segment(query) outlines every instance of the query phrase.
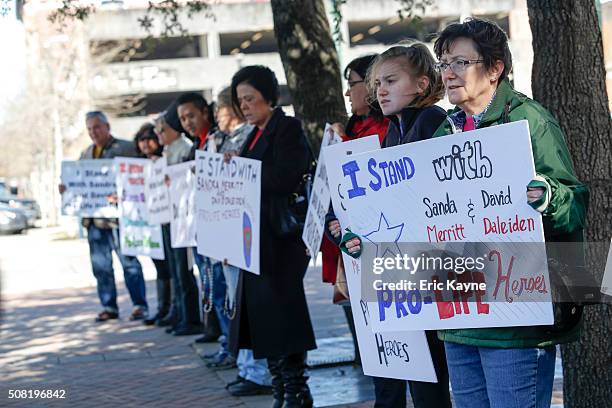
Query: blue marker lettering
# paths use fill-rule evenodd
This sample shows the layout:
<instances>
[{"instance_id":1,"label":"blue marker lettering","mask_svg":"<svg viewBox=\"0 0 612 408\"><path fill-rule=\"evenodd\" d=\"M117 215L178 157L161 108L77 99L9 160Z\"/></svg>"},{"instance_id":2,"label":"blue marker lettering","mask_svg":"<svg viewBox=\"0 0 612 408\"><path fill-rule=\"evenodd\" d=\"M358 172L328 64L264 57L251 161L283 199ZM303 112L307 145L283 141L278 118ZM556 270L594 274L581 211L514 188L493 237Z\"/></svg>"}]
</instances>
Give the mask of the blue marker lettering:
<instances>
[{"instance_id":1,"label":"blue marker lettering","mask_svg":"<svg viewBox=\"0 0 612 408\"><path fill-rule=\"evenodd\" d=\"M352 185L352 189L348 190L349 199L351 199L360 196L365 195L365 188L358 186L356 177L356 173L360 170L357 162L353 160L347 163L342 166L343 170L343 174L350 177Z\"/></svg>"},{"instance_id":2,"label":"blue marker lettering","mask_svg":"<svg viewBox=\"0 0 612 408\"><path fill-rule=\"evenodd\" d=\"M377 292L379 311L379 318L380 322L385 321L385 309L390 307L392 303L393 296L391 290L378 290Z\"/></svg>"},{"instance_id":3,"label":"blue marker lettering","mask_svg":"<svg viewBox=\"0 0 612 408\"><path fill-rule=\"evenodd\" d=\"M382 179L381 178L378 174L375 169L377 164L375 159L371 158L368 162L368 169L370 173L377 181L375 184L372 180L369 184L370 188L374 191L378 191L381 187L382 183Z\"/></svg>"}]
</instances>

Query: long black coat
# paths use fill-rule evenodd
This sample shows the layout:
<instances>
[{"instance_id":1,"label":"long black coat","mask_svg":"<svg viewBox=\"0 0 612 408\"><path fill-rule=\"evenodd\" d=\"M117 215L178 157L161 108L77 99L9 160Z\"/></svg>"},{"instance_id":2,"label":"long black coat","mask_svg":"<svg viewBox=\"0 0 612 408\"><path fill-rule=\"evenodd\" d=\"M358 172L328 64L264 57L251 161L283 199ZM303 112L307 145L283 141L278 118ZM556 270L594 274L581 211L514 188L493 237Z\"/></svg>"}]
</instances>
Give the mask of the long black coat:
<instances>
[{"instance_id":1,"label":"long black coat","mask_svg":"<svg viewBox=\"0 0 612 408\"><path fill-rule=\"evenodd\" d=\"M260 276L241 270L237 291L237 314L232 323L230 338L230 349L235 353L242 348L252 349L256 358L278 357L314 349L316 345L304 291L303 279L309 261L300 234L290 238L279 238L271 231L268 207L272 196L291 196L312 159L299 119L285 116L281 109L277 108L251 151L247 150L257 132L257 128L248 136L240 155L243 157L262 160L261 224L260 231Z\"/></svg>"}]
</instances>

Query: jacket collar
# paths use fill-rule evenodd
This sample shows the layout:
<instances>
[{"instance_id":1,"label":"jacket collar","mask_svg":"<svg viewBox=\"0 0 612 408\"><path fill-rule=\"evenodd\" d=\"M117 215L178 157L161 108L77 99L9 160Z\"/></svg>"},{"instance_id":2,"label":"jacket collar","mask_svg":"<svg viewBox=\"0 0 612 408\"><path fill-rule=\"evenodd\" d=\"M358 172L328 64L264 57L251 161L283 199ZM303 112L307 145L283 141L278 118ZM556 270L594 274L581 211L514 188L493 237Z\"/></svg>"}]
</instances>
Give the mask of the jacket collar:
<instances>
[{"instance_id":1,"label":"jacket collar","mask_svg":"<svg viewBox=\"0 0 612 408\"><path fill-rule=\"evenodd\" d=\"M391 120L390 128L397 132L397 140L389 140L390 145L394 145L403 144L405 138L412 127L418 116L422 112L423 108L413 108L405 108L400 112L401 116L401 122L396 115L390 115L386 117Z\"/></svg>"},{"instance_id":2,"label":"jacket collar","mask_svg":"<svg viewBox=\"0 0 612 408\"><path fill-rule=\"evenodd\" d=\"M281 119L285 117L285 114L281 108L278 107L273 110L272 116L266 125L260 137L251 151L248 149L253 139L258 132L258 128L256 127L252 130L243 147L241 155L247 155L252 158L263 158L265 152L270 142L270 138L276 133L276 129Z\"/></svg>"},{"instance_id":3,"label":"jacket collar","mask_svg":"<svg viewBox=\"0 0 612 408\"><path fill-rule=\"evenodd\" d=\"M500 122L508 122L504 118L509 112L521 103L520 98L516 96L523 96L515 91L507 79L504 79L498 86L494 97L489 107L480 122L478 128L486 127L493 123ZM461 111L461 108L456 107L449 112L449 116L457 113Z\"/></svg>"},{"instance_id":4,"label":"jacket collar","mask_svg":"<svg viewBox=\"0 0 612 408\"><path fill-rule=\"evenodd\" d=\"M111 134L110 137L106 144L102 147L102 151L100 157L101 159L107 150L111 148L111 147L115 142L116 140ZM93 144L91 146L91 153L93 159L93 153L97 145Z\"/></svg>"},{"instance_id":5,"label":"jacket collar","mask_svg":"<svg viewBox=\"0 0 612 408\"><path fill-rule=\"evenodd\" d=\"M507 116L509 112L522 103L521 98L522 95L515 91L507 79L504 79L498 86L495 96L489 108L481 120L479 127L485 127L496 122L503 122L501 123L509 122Z\"/></svg>"}]
</instances>

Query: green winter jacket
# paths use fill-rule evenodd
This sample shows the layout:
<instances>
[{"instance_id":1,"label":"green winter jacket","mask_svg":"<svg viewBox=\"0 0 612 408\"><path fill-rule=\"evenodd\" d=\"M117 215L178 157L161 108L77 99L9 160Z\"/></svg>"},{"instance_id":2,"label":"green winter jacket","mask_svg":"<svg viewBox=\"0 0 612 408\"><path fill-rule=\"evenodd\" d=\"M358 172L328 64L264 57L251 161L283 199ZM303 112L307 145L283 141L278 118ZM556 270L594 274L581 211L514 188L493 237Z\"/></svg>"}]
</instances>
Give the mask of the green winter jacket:
<instances>
[{"instance_id":1,"label":"green winter jacket","mask_svg":"<svg viewBox=\"0 0 612 408\"><path fill-rule=\"evenodd\" d=\"M504 80L498 86L494 99L477 127L482 128L522 120L528 120L533 154L536 173L544 178L550 186L550 201L542 214L546 242L582 242L588 203L588 188L577 180L570 155L567 148L562 130L553 116L539 104L513 89L508 81ZM467 345L488 347L511 348L543 347L573 341L579 337L581 307L572 308L573 319L569 327L559 330L549 326L439 330L437 336L442 340ZM548 251L547 256L564 260L567 264L584 265L584 253L578 244L578 250L571 254L563 253L552 254ZM445 136L454 133L451 119L447 118L436 131L433 137ZM456 108L448 114L456 113L460 108Z\"/></svg>"}]
</instances>

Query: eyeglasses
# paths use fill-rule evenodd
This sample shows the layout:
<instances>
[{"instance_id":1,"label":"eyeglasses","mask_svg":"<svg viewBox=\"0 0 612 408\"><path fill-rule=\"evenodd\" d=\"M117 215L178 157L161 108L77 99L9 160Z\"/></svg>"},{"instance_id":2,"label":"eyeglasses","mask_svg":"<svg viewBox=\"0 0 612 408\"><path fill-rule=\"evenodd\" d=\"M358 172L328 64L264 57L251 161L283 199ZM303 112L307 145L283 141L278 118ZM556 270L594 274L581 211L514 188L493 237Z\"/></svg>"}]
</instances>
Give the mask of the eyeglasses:
<instances>
[{"instance_id":1,"label":"eyeglasses","mask_svg":"<svg viewBox=\"0 0 612 408\"><path fill-rule=\"evenodd\" d=\"M485 60L463 60L459 59L449 63L439 62L435 65L435 69L440 73L445 72L449 67L456 74L464 72L469 65L472 64L483 63Z\"/></svg>"},{"instance_id":2,"label":"eyeglasses","mask_svg":"<svg viewBox=\"0 0 612 408\"><path fill-rule=\"evenodd\" d=\"M353 88L356 84L361 83L365 82L363 81L365 80L359 80L355 81L348 81L348 86L349 88Z\"/></svg>"}]
</instances>

